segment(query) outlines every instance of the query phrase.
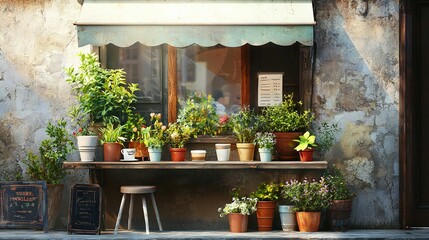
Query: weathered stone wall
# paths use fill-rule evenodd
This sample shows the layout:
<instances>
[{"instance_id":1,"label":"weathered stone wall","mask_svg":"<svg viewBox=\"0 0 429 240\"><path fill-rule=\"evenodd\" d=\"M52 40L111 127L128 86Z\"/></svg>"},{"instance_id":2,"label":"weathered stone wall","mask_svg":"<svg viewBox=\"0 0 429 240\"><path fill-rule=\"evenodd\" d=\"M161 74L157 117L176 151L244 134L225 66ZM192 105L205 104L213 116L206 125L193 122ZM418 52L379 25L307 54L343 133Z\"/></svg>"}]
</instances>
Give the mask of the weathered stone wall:
<instances>
[{"instance_id":1,"label":"weathered stone wall","mask_svg":"<svg viewBox=\"0 0 429 240\"><path fill-rule=\"evenodd\" d=\"M398 174L398 117L399 85L398 0L315 0L314 2L316 14L315 81L313 106L319 121L338 122L341 130L338 134L338 141L326 157L329 162L338 164L357 194L352 215L352 223L354 227L397 227L399 223L398 214L399 199L398 194L399 185ZM3 171L12 172L28 150L37 151L39 144L45 137L45 128L49 119L56 119L65 115L73 99L70 94L70 88L64 80L63 68L77 63L76 54L80 51L88 51L88 47L80 50L77 46L77 36L73 23L78 17L81 7L77 1L45 0L0 0L0 179L6 177ZM66 189L76 182L86 181L86 172L75 172L65 179ZM61 222L64 227L67 220L67 208L64 207L61 214ZM69 193L64 193L65 200Z\"/></svg>"},{"instance_id":2,"label":"weathered stone wall","mask_svg":"<svg viewBox=\"0 0 429 240\"><path fill-rule=\"evenodd\" d=\"M313 107L317 114L318 122L326 121L339 124L338 142L325 157L328 161L340 167L357 194L353 205L352 224L356 227L372 228L381 227L399 227L399 156L398 143L399 133L398 129L399 87L399 0L319 0L314 1L316 13L316 57Z\"/></svg>"}]
</instances>

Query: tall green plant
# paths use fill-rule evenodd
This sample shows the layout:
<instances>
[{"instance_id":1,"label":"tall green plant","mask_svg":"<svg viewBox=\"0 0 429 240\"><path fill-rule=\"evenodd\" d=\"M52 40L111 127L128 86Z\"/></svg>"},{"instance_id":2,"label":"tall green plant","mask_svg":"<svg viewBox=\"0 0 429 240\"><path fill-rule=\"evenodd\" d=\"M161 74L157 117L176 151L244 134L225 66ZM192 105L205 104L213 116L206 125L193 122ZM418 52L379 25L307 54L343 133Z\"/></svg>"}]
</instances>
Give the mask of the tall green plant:
<instances>
[{"instance_id":1,"label":"tall green plant","mask_svg":"<svg viewBox=\"0 0 429 240\"><path fill-rule=\"evenodd\" d=\"M39 148L40 156L35 155L31 150L23 161L27 167L26 174L33 180L45 180L49 184L59 184L65 176L65 170L62 166L68 155L75 150L74 143L71 136L66 129L66 122L62 119L58 120L56 126L49 121L46 132L49 138L42 141Z\"/></svg>"},{"instance_id":2,"label":"tall green plant","mask_svg":"<svg viewBox=\"0 0 429 240\"><path fill-rule=\"evenodd\" d=\"M78 69L72 67L66 68L66 73L68 77L66 81L72 85L72 89L76 96L79 103L71 108L70 113L73 119L85 119L88 115L92 122L117 123L124 123L128 114L130 114L133 108L131 104L137 101L135 92L139 90L138 85L133 83L127 84L125 77L126 73L121 69L103 69L100 65L98 58L95 54L91 53L85 54L79 53L81 64Z\"/></svg>"},{"instance_id":3,"label":"tall green plant","mask_svg":"<svg viewBox=\"0 0 429 240\"><path fill-rule=\"evenodd\" d=\"M106 127L100 129L100 131L102 134L101 144L102 143L121 143L126 140L122 135L124 126L120 125L119 125L115 127L114 126L112 123L108 123Z\"/></svg>"},{"instance_id":4,"label":"tall green plant","mask_svg":"<svg viewBox=\"0 0 429 240\"><path fill-rule=\"evenodd\" d=\"M231 116L230 122L234 135L236 136L237 142L242 143L253 143L255 139L256 134L260 126L259 116L255 113L253 109L250 109L247 105L238 113Z\"/></svg>"}]
</instances>

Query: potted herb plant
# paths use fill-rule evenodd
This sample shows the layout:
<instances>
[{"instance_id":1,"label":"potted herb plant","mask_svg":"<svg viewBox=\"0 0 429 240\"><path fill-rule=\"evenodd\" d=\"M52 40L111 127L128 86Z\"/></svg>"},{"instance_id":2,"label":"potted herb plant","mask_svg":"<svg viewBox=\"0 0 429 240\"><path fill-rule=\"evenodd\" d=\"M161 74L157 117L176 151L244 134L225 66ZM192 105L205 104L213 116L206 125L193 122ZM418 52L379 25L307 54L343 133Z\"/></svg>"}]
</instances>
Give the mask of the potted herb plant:
<instances>
[{"instance_id":1,"label":"potted herb plant","mask_svg":"<svg viewBox=\"0 0 429 240\"><path fill-rule=\"evenodd\" d=\"M318 181L315 180L309 181L305 179L301 182L294 180L285 183L282 192L283 197L291 200L294 205L294 209L296 212L296 217L299 231L304 232L313 232L318 231L320 223L321 211L329 206L331 198L330 199L329 188L324 178L323 177Z\"/></svg>"},{"instance_id":2,"label":"potted herb plant","mask_svg":"<svg viewBox=\"0 0 429 240\"><path fill-rule=\"evenodd\" d=\"M302 102L294 102L292 93L284 96L284 98L281 104L269 106L262 110L261 120L266 132L273 132L276 136L276 149L279 160L298 160L298 153L293 148L297 145L292 142L292 140L297 138L306 130L308 130L313 119L313 116L309 110L301 111Z\"/></svg>"},{"instance_id":3,"label":"potted herb plant","mask_svg":"<svg viewBox=\"0 0 429 240\"><path fill-rule=\"evenodd\" d=\"M100 129L102 136L101 142L103 146L104 160L105 161L111 162L120 161L121 157L121 150L123 146L123 143L126 139L122 136L123 126L119 125L115 127L112 123L108 123L106 127Z\"/></svg>"},{"instance_id":4,"label":"potted herb plant","mask_svg":"<svg viewBox=\"0 0 429 240\"><path fill-rule=\"evenodd\" d=\"M230 231L235 233L242 232L246 232L247 230L248 216L255 212L256 210L257 199L249 197L243 196L244 197L233 196L231 203L227 203L223 208L221 206L218 210L220 217L228 216L229 221Z\"/></svg>"},{"instance_id":5,"label":"potted herb plant","mask_svg":"<svg viewBox=\"0 0 429 240\"><path fill-rule=\"evenodd\" d=\"M133 113L129 115L128 114L128 119L125 125L124 126L124 137L129 140L128 147L131 148L135 148L136 150L135 157L137 158L141 158L148 157L148 149L144 143L143 136L143 130L146 126L145 127L146 122L144 118L138 114L134 113Z\"/></svg>"},{"instance_id":6,"label":"potted herb plant","mask_svg":"<svg viewBox=\"0 0 429 240\"><path fill-rule=\"evenodd\" d=\"M254 139L255 141L255 136L259 128L259 118L257 114L247 106L243 108L238 113L231 116L230 122L232 130L236 138L238 154L239 154L240 161L253 161L254 157L254 152L255 146Z\"/></svg>"},{"instance_id":7,"label":"potted herb plant","mask_svg":"<svg viewBox=\"0 0 429 240\"><path fill-rule=\"evenodd\" d=\"M299 152L300 160L303 161L312 161L313 157L314 147L317 147L317 144L315 142L316 138L313 134L312 136L309 131L306 131L303 135L299 136L299 139L292 140L299 143L294 149Z\"/></svg>"},{"instance_id":8,"label":"potted herb plant","mask_svg":"<svg viewBox=\"0 0 429 240\"><path fill-rule=\"evenodd\" d=\"M64 187L61 183L66 174L65 170L63 167L63 162L67 160L68 155L75 150L75 146L72 137L66 129L66 123L63 119L59 119L55 125L49 121L46 130L46 132L49 138L42 141L39 150L40 155L35 155L33 152L29 151L23 162L26 166L26 173L30 179L35 181L42 180L46 181L48 188L48 225L51 230L55 225L56 219L60 210L63 188Z\"/></svg>"},{"instance_id":9,"label":"potted herb plant","mask_svg":"<svg viewBox=\"0 0 429 240\"><path fill-rule=\"evenodd\" d=\"M169 125L166 131L167 131L167 140L170 145L170 152L172 161L185 161L186 151L185 145L190 138L191 136L191 129L188 125L180 124L176 122L176 123L169 124Z\"/></svg>"},{"instance_id":10,"label":"potted herb plant","mask_svg":"<svg viewBox=\"0 0 429 240\"><path fill-rule=\"evenodd\" d=\"M166 131L167 127L161 122L161 113L156 114L152 113L150 114L152 125L142 129L144 143L148 147L149 157L150 161L161 161L162 148L166 141Z\"/></svg>"},{"instance_id":11,"label":"potted herb plant","mask_svg":"<svg viewBox=\"0 0 429 240\"><path fill-rule=\"evenodd\" d=\"M273 220L277 202L279 198L281 193L281 189L279 184L271 182L272 183L262 183L258 186L257 190L251 193L250 197L258 199L257 206L257 212L256 210L258 226L259 231L272 231Z\"/></svg>"},{"instance_id":12,"label":"potted herb plant","mask_svg":"<svg viewBox=\"0 0 429 240\"><path fill-rule=\"evenodd\" d=\"M73 127L77 127L77 131L73 132L73 134L76 138L81 161L87 162L95 160L97 147L99 143L98 140L98 136L89 128L90 124L89 119L83 116L78 112L76 108L72 108L68 114L71 119L72 125Z\"/></svg>"},{"instance_id":13,"label":"potted herb plant","mask_svg":"<svg viewBox=\"0 0 429 240\"><path fill-rule=\"evenodd\" d=\"M272 151L275 145L276 141L275 136L273 133L265 132L257 132L254 141L257 146L258 146L258 150L260 155L260 158L262 162L270 162L272 158Z\"/></svg>"},{"instance_id":14,"label":"potted herb plant","mask_svg":"<svg viewBox=\"0 0 429 240\"><path fill-rule=\"evenodd\" d=\"M329 227L331 231L347 231L349 226L349 220L352 209L352 203L354 195L350 190L343 175L337 167L333 166L327 170L324 176L327 184L329 188L329 192L332 201L329 207L328 212L328 219Z\"/></svg>"}]
</instances>

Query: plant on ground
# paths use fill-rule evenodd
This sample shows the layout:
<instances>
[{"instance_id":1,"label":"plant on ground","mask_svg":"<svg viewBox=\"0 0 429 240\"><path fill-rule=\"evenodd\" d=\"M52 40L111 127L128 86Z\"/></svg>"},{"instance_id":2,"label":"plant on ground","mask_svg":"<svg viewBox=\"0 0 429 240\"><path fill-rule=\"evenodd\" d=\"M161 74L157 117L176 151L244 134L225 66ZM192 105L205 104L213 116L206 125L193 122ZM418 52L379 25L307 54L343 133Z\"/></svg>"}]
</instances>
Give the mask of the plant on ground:
<instances>
[{"instance_id":1,"label":"plant on ground","mask_svg":"<svg viewBox=\"0 0 429 240\"><path fill-rule=\"evenodd\" d=\"M301 182L294 180L285 183L282 190L282 195L284 199L290 202L294 205L294 210L300 212L318 212L328 207L331 201L331 196L329 193L329 188L324 178L323 177L318 181L315 180L309 181L305 179Z\"/></svg>"}]
</instances>

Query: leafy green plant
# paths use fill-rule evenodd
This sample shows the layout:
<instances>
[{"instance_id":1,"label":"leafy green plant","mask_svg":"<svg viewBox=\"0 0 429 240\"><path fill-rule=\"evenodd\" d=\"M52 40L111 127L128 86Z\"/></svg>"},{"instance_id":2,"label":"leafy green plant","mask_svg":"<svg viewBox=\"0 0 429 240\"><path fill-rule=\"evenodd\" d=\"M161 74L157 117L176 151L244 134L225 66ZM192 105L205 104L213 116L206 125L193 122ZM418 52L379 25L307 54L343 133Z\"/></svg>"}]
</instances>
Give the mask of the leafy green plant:
<instances>
[{"instance_id":1,"label":"leafy green plant","mask_svg":"<svg viewBox=\"0 0 429 240\"><path fill-rule=\"evenodd\" d=\"M348 187L345 179L343 175L337 167L333 166L326 171L324 175L325 179L330 191L329 192L330 195L332 200L348 200L353 198L354 194L350 191Z\"/></svg>"},{"instance_id":2,"label":"leafy green plant","mask_svg":"<svg viewBox=\"0 0 429 240\"><path fill-rule=\"evenodd\" d=\"M324 178L323 177L318 181L315 180L309 181L305 179L301 182L294 180L285 183L282 190L282 195L284 199L290 202L294 205L294 210L301 212L317 212L328 207L330 205L331 197L329 193L329 188Z\"/></svg>"},{"instance_id":3,"label":"leafy green plant","mask_svg":"<svg viewBox=\"0 0 429 240\"><path fill-rule=\"evenodd\" d=\"M167 127L160 121L161 119L161 115L160 113L156 114L154 113L150 113L152 125L144 128L142 128L142 134L144 142L145 145L149 148L159 148L163 147L167 139L166 132Z\"/></svg>"},{"instance_id":4,"label":"leafy green plant","mask_svg":"<svg viewBox=\"0 0 429 240\"><path fill-rule=\"evenodd\" d=\"M293 141L300 143L294 149L297 151L302 151L308 149L312 149L313 147L317 147L317 145L315 142L316 138L313 134L312 136L309 131L306 131L303 135L299 136L299 139L294 139Z\"/></svg>"},{"instance_id":5,"label":"leafy green plant","mask_svg":"<svg viewBox=\"0 0 429 240\"><path fill-rule=\"evenodd\" d=\"M167 141L173 149L174 148L184 148L186 143L190 139L191 135L191 131L192 132L190 127L186 125L180 124L176 122L176 123L169 124L169 125L166 131L167 131Z\"/></svg>"},{"instance_id":6,"label":"leafy green plant","mask_svg":"<svg viewBox=\"0 0 429 240\"><path fill-rule=\"evenodd\" d=\"M253 143L255 139L255 136L260 126L259 116L255 113L253 109L251 109L247 106L246 106L236 114L232 115L230 121L233 133L236 137L237 142L242 143Z\"/></svg>"},{"instance_id":7,"label":"leafy green plant","mask_svg":"<svg viewBox=\"0 0 429 240\"><path fill-rule=\"evenodd\" d=\"M62 119L58 120L56 126L49 121L46 132L49 138L42 141L39 150L40 156L35 155L32 151L29 152L23 162L27 166L26 173L32 180L45 180L49 184L59 184L65 176L65 170L62 165L67 158L68 154L72 153L75 149L74 143L71 136L69 134L66 129L66 122Z\"/></svg>"},{"instance_id":8,"label":"leafy green plant","mask_svg":"<svg viewBox=\"0 0 429 240\"><path fill-rule=\"evenodd\" d=\"M300 109L302 105L302 102L295 103L293 100L293 95L289 94L284 96L282 103L277 105L269 106L262 110L262 115L261 119L266 132L290 132L303 131L308 129L314 117L308 109L300 113Z\"/></svg>"},{"instance_id":9,"label":"leafy green plant","mask_svg":"<svg viewBox=\"0 0 429 240\"><path fill-rule=\"evenodd\" d=\"M143 135L142 131L146 126L145 127L146 122L144 118L140 115L136 113L132 113L128 115L128 117L127 121L124 125L123 132L124 137L131 142L138 142L142 143L143 141Z\"/></svg>"},{"instance_id":10,"label":"leafy green plant","mask_svg":"<svg viewBox=\"0 0 429 240\"><path fill-rule=\"evenodd\" d=\"M276 143L275 135L273 133L263 132L265 133L260 132L256 133L256 134L254 143L258 145L259 148L262 148L273 149Z\"/></svg>"},{"instance_id":11,"label":"leafy green plant","mask_svg":"<svg viewBox=\"0 0 429 240\"><path fill-rule=\"evenodd\" d=\"M138 85L133 83L127 84L125 78L125 72L121 69L103 69L100 65L98 58L95 54L91 53L85 54L79 53L81 64L78 69L72 67L66 68L66 73L68 77L66 81L72 85L72 90L75 94L79 103L70 109L71 116L76 119L81 119L89 117L91 122L117 123L124 123L127 115L131 113L132 108L131 104L136 101L136 97L134 93L138 90Z\"/></svg>"},{"instance_id":12,"label":"leafy green plant","mask_svg":"<svg viewBox=\"0 0 429 240\"><path fill-rule=\"evenodd\" d=\"M222 207L218 208L218 212L220 213L220 217L223 217L231 213L239 213L245 215L249 215L255 212L256 210L257 200L256 198L246 197L245 196L240 198L238 197L233 197L231 203L227 203L222 209Z\"/></svg>"},{"instance_id":13,"label":"leafy green plant","mask_svg":"<svg viewBox=\"0 0 429 240\"><path fill-rule=\"evenodd\" d=\"M336 134L339 132L339 128L337 123L332 123L322 122L321 126L317 129L318 135L318 144L322 152L326 152L332 147L334 142L336 138Z\"/></svg>"},{"instance_id":14,"label":"leafy green plant","mask_svg":"<svg viewBox=\"0 0 429 240\"><path fill-rule=\"evenodd\" d=\"M258 186L257 190L251 193L249 197L256 198L260 201L275 201L279 199L281 194L281 189L279 184L271 182L272 183L262 183Z\"/></svg>"},{"instance_id":15,"label":"leafy green plant","mask_svg":"<svg viewBox=\"0 0 429 240\"><path fill-rule=\"evenodd\" d=\"M126 139L121 135L124 133L122 133L124 126L120 125L119 125L115 127L114 126L112 123L108 123L105 128L100 128L100 132L102 133L102 139L100 140L102 144L107 143L118 143L122 144Z\"/></svg>"}]
</instances>

